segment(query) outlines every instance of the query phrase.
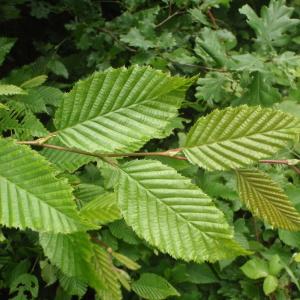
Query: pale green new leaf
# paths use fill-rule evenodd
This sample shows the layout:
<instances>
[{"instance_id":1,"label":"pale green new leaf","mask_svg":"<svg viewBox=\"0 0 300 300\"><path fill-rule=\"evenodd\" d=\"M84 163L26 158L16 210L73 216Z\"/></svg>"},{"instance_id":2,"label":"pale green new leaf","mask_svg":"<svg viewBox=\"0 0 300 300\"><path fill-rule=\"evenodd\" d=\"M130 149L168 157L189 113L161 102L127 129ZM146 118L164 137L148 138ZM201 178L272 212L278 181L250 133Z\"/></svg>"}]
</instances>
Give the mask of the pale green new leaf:
<instances>
[{"instance_id":1,"label":"pale green new leaf","mask_svg":"<svg viewBox=\"0 0 300 300\"><path fill-rule=\"evenodd\" d=\"M132 288L134 292L144 299L157 300L165 299L170 296L181 296L178 292L167 280L162 277L155 274L149 273L143 273L139 279L132 284Z\"/></svg>"},{"instance_id":2,"label":"pale green new leaf","mask_svg":"<svg viewBox=\"0 0 300 300\"><path fill-rule=\"evenodd\" d=\"M176 258L181 258L187 261L203 262L204 260L213 261L245 253L232 239L232 230L226 222L223 213L217 209L210 198L202 192L200 188L192 184L189 179L182 176L170 167L164 165L158 161L150 160L135 160L120 166L118 181L116 188L119 206L126 221L135 231L138 235L146 240L152 245Z\"/></svg>"},{"instance_id":3,"label":"pale green new leaf","mask_svg":"<svg viewBox=\"0 0 300 300\"><path fill-rule=\"evenodd\" d=\"M122 264L128 268L128 269L132 270L136 270L140 268L141 266L137 263L128 257L122 254L116 252L112 252L111 255Z\"/></svg>"},{"instance_id":4,"label":"pale green new leaf","mask_svg":"<svg viewBox=\"0 0 300 300\"><path fill-rule=\"evenodd\" d=\"M279 283L278 278L272 275L268 275L265 279L263 283L263 290L266 296L272 293L277 289Z\"/></svg>"},{"instance_id":5,"label":"pale green new leaf","mask_svg":"<svg viewBox=\"0 0 300 300\"><path fill-rule=\"evenodd\" d=\"M287 146L289 142L295 138L299 132L300 128L300 120L291 115L280 111L266 108L241 106L240 107L228 108L221 110L216 110L206 116L199 119L191 129L188 134L184 145L183 150L189 161L202 167L208 170L226 170L226 169L243 167L275 153L279 150Z\"/></svg>"},{"instance_id":6,"label":"pale green new leaf","mask_svg":"<svg viewBox=\"0 0 300 300\"><path fill-rule=\"evenodd\" d=\"M47 161L35 151L30 150L28 146L18 145L12 140L2 138L0 141L0 223L8 227L17 227L23 229L29 228L33 230L44 232L52 232L56 233L60 232L67 233L77 231L83 231L89 228L84 223L77 212L70 187L65 181L57 179L54 174L54 170L50 167Z\"/></svg>"},{"instance_id":7,"label":"pale green new leaf","mask_svg":"<svg viewBox=\"0 0 300 300\"><path fill-rule=\"evenodd\" d=\"M252 279L257 279L265 277L269 274L269 271L268 264L264 259L255 257L250 260L249 260L240 268L246 276Z\"/></svg>"},{"instance_id":8,"label":"pale green new leaf","mask_svg":"<svg viewBox=\"0 0 300 300\"><path fill-rule=\"evenodd\" d=\"M117 270L114 266L112 262L111 258L108 252L102 248L98 246L94 246L94 253L93 262L94 270L95 274L101 278L103 282L104 288L96 288L97 293L101 298L103 300L122 300L121 286L117 274L116 275Z\"/></svg>"},{"instance_id":9,"label":"pale green new leaf","mask_svg":"<svg viewBox=\"0 0 300 300\"><path fill-rule=\"evenodd\" d=\"M273 226L278 228L291 230L292 231L300 230L300 213L294 208L282 189L266 174L258 170L241 169L236 171L240 198L244 201L249 210L255 215L264 220Z\"/></svg>"},{"instance_id":10,"label":"pale green new leaf","mask_svg":"<svg viewBox=\"0 0 300 300\"><path fill-rule=\"evenodd\" d=\"M80 215L91 223L99 225L106 224L114 221L121 218L120 212L116 202L116 195L113 193L106 193L97 197L89 202L85 205L83 207L80 211Z\"/></svg>"},{"instance_id":11,"label":"pale green new leaf","mask_svg":"<svg viewBox=\"0 0 300 300\"><path fill-rule=\"evenodd\" d=\"M25 91L21 88L17 86L10 84L0 84L0 96L4 95L5 96L15 95L22 94L26 94L26 91Z\"/></svg>"},{"instance_id":12,"label":"pale green new leaf","mask_svg":"<svg viewBox=\"0 0 300 300\"><path fill-rule=\"evenodd\" d=\"M162 131L176 115L184 96L187 87L191 84L192 80L178 77L173 77L148 67L133 66L129 68L109 69L103 72L97 72L86 79L78 82L70 92L65 94L61 105L56 113L54 122L57 129L56 135L64 145L89 151L115 152L135 151L152 138L161 137Z\"/></svg>"}]
</instances>

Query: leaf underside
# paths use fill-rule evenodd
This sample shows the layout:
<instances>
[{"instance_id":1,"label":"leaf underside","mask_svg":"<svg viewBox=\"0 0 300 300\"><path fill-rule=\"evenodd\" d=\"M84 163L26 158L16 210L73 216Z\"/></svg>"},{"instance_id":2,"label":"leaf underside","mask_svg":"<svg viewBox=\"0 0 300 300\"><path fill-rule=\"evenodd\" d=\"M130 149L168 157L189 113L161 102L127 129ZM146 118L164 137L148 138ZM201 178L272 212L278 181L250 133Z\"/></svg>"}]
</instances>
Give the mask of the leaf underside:
<instances>
[{"instance_id":1,"label":"leaf underside","mask_svg":"<svg viewBox=\"0 0 300 300\"><path fill-rule=\"evenodd\" d=\"M240 170L236 170L238 186L240 197L245 203L249 210L255 215L264 220L271 225L278 228L287 229L293 231L300 230L300 213L294 208L282 189L277 184L271 180L268 175L258 170L252 169L242 169Z\"/></svg>"}]
</instances>

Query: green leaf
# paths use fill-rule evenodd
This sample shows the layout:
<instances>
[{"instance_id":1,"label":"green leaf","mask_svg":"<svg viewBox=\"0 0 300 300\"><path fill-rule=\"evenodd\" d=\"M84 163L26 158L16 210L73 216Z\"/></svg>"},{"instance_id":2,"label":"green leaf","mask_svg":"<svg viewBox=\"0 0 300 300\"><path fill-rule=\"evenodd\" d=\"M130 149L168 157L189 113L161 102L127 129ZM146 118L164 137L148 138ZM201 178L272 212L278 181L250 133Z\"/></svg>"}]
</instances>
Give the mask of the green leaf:
<instances>
[{"instance_id":1,"label":"green leaf","mask_svg":"<svg viewBox=\"0 0 300 300\"><path fill-rule=\"evenodd\" d=\"M127 243L131 245L136 245L140 243L140 240L135 233L124 221L125 220L118 220L108 225L111 233L112 233L112 235L119 239L120 239Z\"/></svg>"},{"instance_id":2,"label":"green leaf","mask_svg":"<svg viewBox=\"0 0 300 300\"><path fill-rule=\"evenodd\" d=\"M0 131L4 131L11 130L15 137L19 139L29 139L34 136L40 137L44 136L48 134L48 132L39 119L32 113L30 109L27 109L24 104L14 100L10 100L6 105L5 109L0 110Z\"/></svg>"},{"instance_id":3,"label":"green leaf","mask_svg":"<svg viewBox=\"0 0 300 300\"><path fill-rule=\"evenodd\" d=\"M96 288L97 293L101 298L103 300L121 300L122 298L121 287L116 273L118 270L114 266L108 252L100 247L94 246L94 254L93 261L94 271L97 276L100 277L104 284L104 288Z\"/></svg>"},{"instance_id":4,"label":"green leaf","mask_svg":"<svg viewBox=\"0 0 300 300\"><path fill-rule=\"evenodd\" d=\"M50 70L55 74L62 77L67 78L69 77L69 73L66 67L61 61L54 59L52 61L51 59L47 65Z\"/></svg>"},{"instance_id":5,"label":"green leaf","mask_svg":"<svg viewBox=\"0 0 300 300\"><path fill-rule=\"evenodd\" d=\"M29 274L21 274L23 275L18 276L13 282L10 287L10 295L14 295L12 294L16 293L18 294L13 297L12 296L8 299L15 300L22 300L29 299L28 297L30 297L30 299L35 299L38 296L39 286L38 280L36 276Z\"/></svg>"},{"instance_id":6,"label":"green leaf","mask_svg":"<svg viewBox=\"0 0 300 300\"><path fill-rule=\"evenodd\" d=\"M292 247L293 248L300 248L300 232L292 232L285 230L279 230L278 233L280 240L285 244Z\"/></svg>"},{"instance_id":7,"label":"green leaf","mask_svg":"<svg viewBox=\"0 0 300 300\"><path fill-rule=\"evenodd\" d=\"M120 168L118 182L116 189L119 206L126 221L136 232L140 236L156 247L176 258L181 258L187 261L193 260L199 262L206 260L211 261L243 254L243 250L232 240L232 232L221 211L216 208L209 197L204 194L199 188L192 184L190 180L180 175L173 169L153 160L136 160L125 164Z\"/></svg>"},{"instance_id":8,"label":"green leaf","mask_svg":"<svg viewBox=\"0 0 300 300\"><path fill-rule=\"evenodd\" d=\"M77 212L70 187L65 181L57 179L54 174L54 170L50 167L47 161L35 151L30 150L27 146L17 145L12 139L0 139L0 223L9 227L18 227L22 229L28 228L42 232L51 232L56 233L61 232L66 233L85 230L89 228L82 220Z\"/></svg>"},{"instance_id":9,"label":"green leaf","mask_svg":"<svg viewBox=\"0 0 300 300\"><path fill-rule=\"evenodd\" d=\"M112 222L121 218L120 212L116 202L116 195L113 193L106 193L97 197L89 202L85 205L83 207L80 211L80 216L81 216L90 222L96 224L106 224Z\"/></svg>"},{"instance_id":10,"label":"green leaf","mask_svg":"<svg viewBox=\"0 0 300 300\"><path fill-rule=\"evenodd\" d=\"M284 267L283 263L282 263L279 255L277 254L273 255L272 256L269 260L269 274L275 276L277 276L281 271Z\"/></svg>"},{"instance_id":11,"label":"green leaf","mask_svg":"<svg viewBox=\"0 0 300 300\"><path fill-rule=\"evenodd\" d=\"M155 274L149 273L143 273L139 279L132 284L132 288L134 292L145 299L156 300L165 299L170 296L181 296L178 292L167 280L162 277Z\"/></svg>"},{"instance_id":12,"label":"green leaf","mask_svg":"<svg viewBox=\"0 0 300 300\"><path fill-rule=\"evenodd\" d=\"M266 295L268 295L272 293L277 289L278 285L278 280L275 276L271 275L268 275L265 279L263 283L263 290Z\"/></svg>"},{"instance_id":13,"label":"green leaf","mask_svg":"<svg viewBox=\"0 0 300 300\"><path fill-rule=\"evenodd\" d=\"M187 88L192 80L178 77L172 77L159 71L154 70L148 67L139 67L135 66L130 68L110 69L104 72L98 72L84 80L77 83L70 93L65 94L62 104L57 111L55 117L55 123L57 130L56 135L65 145L89 151L119 152L126 151L135 151L145 144L150 138L160 137L163 130L176 115Z\"/></svg>"},{"instance_id":14,"label":"green leaf","mask_svg":"<svg viewBox=\"0 0 300 300\"><path fill-rule=\"evenodd\" d=\"M25 91L21 88L17 86L9 84L0 84L0 96L4 95L5 96L15 95L22 94L26 94L26 91Z\"/></svg>"},{"instance_id":15,"label":"green leaf","mask_svg":"<svg viewBox=\"0 0 300 300\"><path fill-rule=\"evenodd\" d=\"M268 49L273 46L283 46L289 42L289 38L286 32L293 28L298 24L299 24L299 20L290 18L293 12L293 8L288 7L284 5L286 1L280 0L271 0L268 7L264 6L261 10L261 17L258 17L254 10L247 4L242 7L239 11L247 17L247 23L252 27L256 34L258 40L256 40L260 47Z\"/></svg>"},{"instance_id":16,"label":"green leaf","mask_svg":"<svg viewBox=\"0 0 300 300\"><path fill-rule=\"evenodd\" d=\"M123 35L121 35L121 41L122 41L134 47L137 47L146 50L150 48L154 48L156 46L154 42L152 40L148 40L140 31L138 28L134 27L132 28L131 28L127 34Z\"/></svg>"},{"instance_id":17,"label":"green leaf","mask_svg":"<svg viewBox=\"0 0 300 300\"><path fill-rule=\"evenodd\" d=\"M214 72L210 72L204 77L206 78L199 78L197 82L198 85L196 89L196 93L195 95L198 99L202 99L206 101L208 101L221 102L224 98L225 88L225 84L229 82L230 82L230 78L227 77L224 73Z\"/></svg>"},{"instance_id":18,"label":"green leaf","mask_svg":"<svg viewBox=\"0 0 300 300\"><path fill-rule=\"evenodd\" d=\"M271 109L256 107L239 106L241 107L229 108L221 110L216 110L206 116L199 119L191 129L188 134L184 145L183 150L189 161L200 166L208 170L223 170L242 167L269 156L288 145L289 141L293 140L299 132L300 126L300 121L291 115Z\"/></svg>"},{"instance_id":19,"label":"green leaf","mask_svg":"<svg viewBox=\"0 0 300 300\"><path fill-rule=\"evenodd\" d=\"M246 262L241 268L241 269L246 276L252 279L257 279L265 277L267 277L269 272L268 265L266 261L262 259L256 257Z\"/></svg>"},{"instance_id":20,"label":"green leaf","mask_svg":"<svg viewBox=\"0 0 300 300\"><path fill-rule=\"evenodd\" d=\"M279 102L281 98L281 94L279 93L278 89L274 88L268 80L264 75L258 72L255 72L252 80L249 86L248 85L248 90L243 97L243 99L239 102L242 103L248 103L252 105L255 105L270 106L276 102Z\"/></svg>"},{"instance_id":21,"label":"green leaf","mask_svg":"<svg viewBox=\"0 0 300 300\"><path fill-rule=\"evenodd\" d=\"M105 192L104 188L98 185L94 184L87 183L83 183L78 185L74 192L75 197L84 203L87 203L100 196L105 193Z\"/></svg>"},{"instance_id":22,"label":"green leaf","mask_svg":"<svg viewBox=\"0 0 300 300\"><path fill-rule=\"evenodd\" d=\"M226 49L225 44L222 40L218 34L218 31L215 31L209 28L205 27L201 32L199 37L196 38L196 43L195 52L206 61L211 64L218 65L216 66L223 67L228 64L229 60L226 53Z\"/></svg>"},{"instance_id":23,"label":"green leaf","mask_svg":"<svg viewBox=\"0 0 300 300\"><path fill-rule=\"evenodd\" d=\"M21 86L23 88L28 89L40 86L47 80L48 76L46 75L39 75L22 83Z\"/></svg>"},{"instance_id":24,"label":"green leaf","mask_svg":"<svg viewBox=\"0 0 300 300\"><path fill-rule=\"evenodd\" d=\"M232 60L233 58L235 64L231 67L231 69L239 71L253 72L257 71L258 72L264 72L265 70L264 60L260 57L251 53L244 53L246 54L234 55L232 56Z\"/></svg>"},{"instance_id":25,"label":"green leaf","mask_svg":"<svg viewBox=\"0 0 300 300\"><path fill-rule=\"evenodd\" d=\"M90 242L88 234L84 233L62 234L52 234L44 233L40 235L40 243L44 251L45 256L47 256L52 264L59 268L64 274L70 277L76 277L83 280L87 281L91 273L90 268L91 270L90 263L93 253L92 243Z\"/></svg>"},{"instance_id":26,"label":"green leaf","mask_svg":"<svg viewBox=\"0 0 300 300\"><path fill-rule=\"evenodd\" d=\"M46 287L47 286L51 285L56 282L57 278L57 269L55 266L51 265L49 261L47 260L41 260L40 263L41 275L42 279L47 283Z\"/></svg>"},{"instance_id":27,"label":"green leaf","mask_svg":"<svg viewBox=\"0 0 300 300\"><path fill-rule=\"evenodd\" d=\"M190 264L188 266L186 274L188 275L188 281L197 284L207 284L220 282L213 270L209 265L210 264Z\"/></svg>"},{"instance_id":28,"label":"green leaf","mask_svg":"<svg viewBox=\"0 0 300 300\"><path fill-rule=\"evenodd\" d=\"M76 277L69 277L60 272L59 273L58 277L59 279L59 283L62 288L70 295L76 295L80 297L83 297L87 290L87 285L83 280L79 279Z\"/></svg>"},{"instance_id":29,"label":"green leaf","mask_svg":"<svg viewBox=\"0 0 300 300\"><path fill-rule=\"evenodd\" d=\"M10 51L14 44L15 44L16 40L15 38L0 37L0 65L2 65L2 64L5 59L5 58Z\"/></svg>"},{"instance_id":30,"label":"green leaf","mask_svg":"<svg viewBox=\"0 0 300 300\"><path fill-rule=\"evenodd\" d=\"M122 264L128 268L128 269L132 270L136 270L140 268L141 266L134 261L132 260L128 257L122 254L115 252L113 252L110 254Z\"/></svg>"},{"instance_id":31,"label":"green leaf","mask_svg":"<svg viewBox=\"0 0 300 300\"><path fill-rule=\"evenodd\" d=\"M293 231L300 230L300 213L294 208L282 189L266 174L258 170L252 170L244 169L242 170L236 170L238 184L238 188L240 197L245 203L248 209L255 215L272 225L278 228L287 229Z\"/></svg>"}]
</instances>

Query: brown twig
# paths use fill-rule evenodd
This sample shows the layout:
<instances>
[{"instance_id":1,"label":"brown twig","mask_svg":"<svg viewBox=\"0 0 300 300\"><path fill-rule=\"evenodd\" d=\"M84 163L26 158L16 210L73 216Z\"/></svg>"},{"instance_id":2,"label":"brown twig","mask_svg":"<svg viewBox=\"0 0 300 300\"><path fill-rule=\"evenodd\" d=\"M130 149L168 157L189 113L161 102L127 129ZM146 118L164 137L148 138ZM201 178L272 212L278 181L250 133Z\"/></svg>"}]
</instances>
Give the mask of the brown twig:
<instances>
[{"instance_id":1,"label":"brown twig","mask_svg":"<svg viewBox=\"0 0 300 300\"><path fill-rule=\"evenodd\" d=\"M184 11L178 11L174 12L174 13L170 15L159 23L155 25L155 28L161 27L163 25L171 19L177 15L185 13Z\"/></svg>"},{"instance_id":2,"label":"brown twig","mask_svg":"<svg viewBox=\"0 0 300 300\"><path fill-rule=\"evenodd\" d=\"M168 157L180 160L187 160L187 158L182 156L176 156L177 153L181 152L181 148L158 152L147 152L125 153L94 153L87 151L74 148L65 147L49 144L43 144L38 141L40 140L35 140L33 141L19 141L16 143L21 144L28 145L46 148L56 150L75 153L94 157L101 158L101 159L111 157L109 158L124 157L132 157L155 156L161 156Z\"/></svg>"},{"instance_id":3,"label":"brown twig","mask_svg":"<svg viewBox=\"0 0 300 300\"><path fill-rule=\"evenodd\" d=\"M152 152L143 152L121 153L95 153L79 149L60 146L49 144L42 143L45 139L38 139L31 141L17 141L18 144L28 145L46 148L55 150L68 152L75 153L83 155L95 157L107 161L108 158L127 157L140 157L155 156L159 156L171 158L179 160L187 160L186 156L180 156L176 155L184 150L180 148L170 149L166 151ZM300 163L300 160L296 159L281 159L277 160L273 159L269 159L267 160L259 160L259 163L266 164L281 164L286 165L293 169L296 173L300 174L300 169L295 165Z\"/></svg>"},{"instance_id":4,"label":"brown twig","mask_svg":"<svg viewBox=\"0 0 300 300\"><path fill-rule=\"evenodd\" d=\"M209 17L211 21L214 28L215 29L219 28L218 27L217 22L216 24L216 19L210 9L208 9L207 14Z\"/></svg>"},{"instance_id":5,"label":"brown twig","mask_svg":"<svg viewBox=\"0 0 300 300\"><path fill-rule=\"evenodd\" d=\"M290 164L288 162L288 160L275 160L272 159L268 160L259 160L260 163L267 164L282 164L286 165Z\"/></svg>"}]
</instances>

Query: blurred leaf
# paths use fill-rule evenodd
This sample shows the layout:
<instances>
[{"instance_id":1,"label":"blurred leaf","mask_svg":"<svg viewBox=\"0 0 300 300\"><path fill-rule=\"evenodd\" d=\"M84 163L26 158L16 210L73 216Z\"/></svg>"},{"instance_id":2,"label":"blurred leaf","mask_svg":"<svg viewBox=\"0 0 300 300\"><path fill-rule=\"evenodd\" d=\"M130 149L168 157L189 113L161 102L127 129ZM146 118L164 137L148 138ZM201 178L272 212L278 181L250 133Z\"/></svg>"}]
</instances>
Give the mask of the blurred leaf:
<instances>
[{"instance_id":1,"label":"blurred leaf","mask_svg":"<svg viewBox=\"0 0 300 300\"><path fill-rule=\"evenodd\" d=\"M256 279L261 278L268 276L269 273L268 264L265 260L258 258L256 258L256 257L252 259L247 261L241 268L241 269L246 276L252 279Z\"/></svg>"},{"instance_id":2,"label":"blurred leaf","mask_svg":"<svg viewBox=\"0 0 300 300\"><path fill-rule=\"evenodd\" d=\"M277 289L278 285L278 280L275 276L269 275L265 278L265 279L263 283L263 289L265 294L268 295L272 293Z\"/></svg>"},{"instance_id":3,"label":"blurred leaf","mask_svg":"<svg viewBox=\"0 0 300 300\"><path fill-rule=\"evenodd\" d=\"M253 28L255 32L257 37L256 41L261 48L268 49L273 46L283 46L289 42L289 38L286 32L298 24L299 24L299 20L290 18L293 12L293 8L288 7L284 5L286 1L280 0L271 0L268 7L264 6L261 10L261 16L259 18L252 8L247 4L242 7L239 11L247 17L247 23Z\"/></svg>"}]
</instances>

